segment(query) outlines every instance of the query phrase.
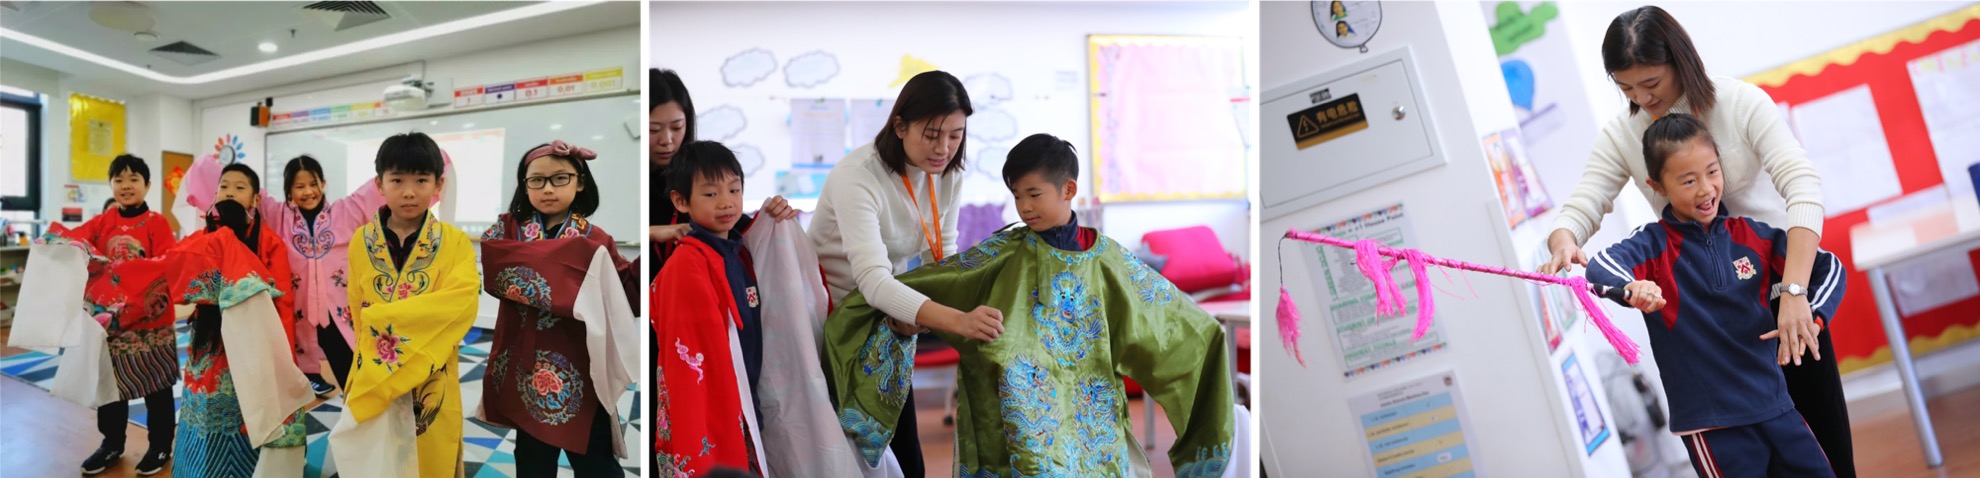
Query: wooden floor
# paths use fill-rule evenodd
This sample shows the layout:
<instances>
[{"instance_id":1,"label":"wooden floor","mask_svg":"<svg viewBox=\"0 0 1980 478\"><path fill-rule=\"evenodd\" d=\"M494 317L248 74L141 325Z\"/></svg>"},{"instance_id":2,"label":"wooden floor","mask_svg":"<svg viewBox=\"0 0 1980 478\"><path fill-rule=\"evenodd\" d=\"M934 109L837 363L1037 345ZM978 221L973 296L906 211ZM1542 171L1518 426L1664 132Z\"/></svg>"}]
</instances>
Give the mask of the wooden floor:
<instances>
[{"instance_id":1,"label":"wooden floor","mask_svg":"<svg viewBox=\"0 0 1980 478\"><path fill-rule=\"evenodd\" d=\"M13 377L0 377L0 477L76 476L80 474L80 466L103 440L96 428L96 416L93 410L53 397L47 391ZM136 477L135 467L148 447L147 429L127 421L125 450L122 462L92 477L113 478ZM22 349L0 346L0 358L27 351ZM171 476L169 463L165 470L150 476L154 478L167 478ZM9 329L0 329L0 344L6 343ZM324 401L318 398L306 407L314 407Z\"/></svg>"},{"instance_id":2,"label":"wooden floor","mask_svg":"<svg viewBox=\"0 0 1980 478\"><path fill-rule=\"evenodd\" d=\"M1923 451L1910 414L1902 405L1902 394L1891 394L1877 398L1899 403L1893 412L1867 417L1852 416L1852 435L1859 475L1865 477L1913 478L1932 477L1980 477L1980 387L1973 387L1941 395L1928 401L1927 405L1945 462L1938 470L1925 467Z\"/></svg>"},{"instance_id":3,"label":"wooden floor","mask_svg":"<svg viewBox=\"0 0 1980 478\"><path fill-rule=\"evenodd\" d=\"M103 439L96 429L96 416L93 410L51 396L47 391L12 377L0 377L0 437L5 443L0 446L0 475L11 477L73 476L79 474L81 464ZM134 477L136 464L148 447L147 430L143 427L126 422L126 442L123 463L95 476L104 477ZM0 346L0 357L15 355L27 350ZM0 345L5 343L11 329L0 329ZM169 469L152 477L170 477Z\"/></svg>"}]
</instances>

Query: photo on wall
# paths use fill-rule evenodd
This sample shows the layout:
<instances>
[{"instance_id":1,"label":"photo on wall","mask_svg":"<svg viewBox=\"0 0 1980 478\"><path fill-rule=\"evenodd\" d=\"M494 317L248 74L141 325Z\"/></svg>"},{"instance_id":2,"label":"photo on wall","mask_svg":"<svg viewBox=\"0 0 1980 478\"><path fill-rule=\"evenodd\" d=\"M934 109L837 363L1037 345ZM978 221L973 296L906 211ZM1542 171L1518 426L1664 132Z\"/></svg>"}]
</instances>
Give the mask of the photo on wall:
<instances>
[{"instance_id":1,"label":"photo on wall","mask_svg":"<svg viewBox=\"0 0 1980 478\"><path fill-rule=\"evenodd\" d=\"M1018 475L1119 476L1249 476L1249 348L1254 294L1248 286L1255 78L1257 17L1252 2L1083 3L650 2L653 31L649 52L650 232L655 257L650 286L657 445L653 463L662 474L729 470L826 476ZM733 307L740 321L709 321ZM998 389L1027 391L1000 400Z\"/></svg>"},{"instance_id":2,"label":"photo on wall","mask_svg":"<svg viewBox=\"0 0 1980 478\"><path fill-rule=\"evenodd\" d=\"M331 477L412 476L639 476L651 444L642 399L640 289L644 137L640 137L642 5L632 2L17 2L0 5L0 127L0 233L25 240L0 250L0 376L0 413L24 419L0 422L1 474L31 476Z\"/></svg>"}]
</instances>

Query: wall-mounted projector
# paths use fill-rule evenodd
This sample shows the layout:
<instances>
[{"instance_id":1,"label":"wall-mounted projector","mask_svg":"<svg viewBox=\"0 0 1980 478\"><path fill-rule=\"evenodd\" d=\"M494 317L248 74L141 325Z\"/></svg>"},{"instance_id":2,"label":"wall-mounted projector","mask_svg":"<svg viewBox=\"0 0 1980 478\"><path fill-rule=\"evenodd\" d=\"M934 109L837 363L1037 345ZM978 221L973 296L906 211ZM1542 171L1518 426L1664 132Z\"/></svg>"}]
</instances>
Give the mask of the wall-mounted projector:
<instances>
[{"instance_id":1,"label":"wall-mounted projector","mask_svg":"<svg viewBox=\"0 0 1980 478\"><path fill-rule=\"evenodd\" d=\"M384 102L389 110L397 112L418 111L426 108L431 91L431 84L423 81L416 77L409 77L400 83L389 86L384 90Z\"/></svg>"}]
</instances>

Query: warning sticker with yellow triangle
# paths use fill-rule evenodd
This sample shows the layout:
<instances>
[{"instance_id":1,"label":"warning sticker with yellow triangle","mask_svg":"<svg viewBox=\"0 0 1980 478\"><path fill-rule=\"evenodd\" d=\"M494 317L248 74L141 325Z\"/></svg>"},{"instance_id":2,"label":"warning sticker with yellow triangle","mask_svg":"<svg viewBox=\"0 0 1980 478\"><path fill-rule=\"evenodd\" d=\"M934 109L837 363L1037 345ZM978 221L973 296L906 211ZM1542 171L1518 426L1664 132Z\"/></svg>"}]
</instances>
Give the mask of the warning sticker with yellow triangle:
<instances>
[{"instance_id":1,"label":"warning sticker with yellow triangle","mask_svg":"<svg viewBox=\"0 0 1980 478\"><path fill-rule=\"evenodd\" d=\"M1364 110L1357 94L1351 94L1321 104L1286 116L1298 149L1302 150L1368 128L1369 124Z\"/></svg>"}]
</instances>

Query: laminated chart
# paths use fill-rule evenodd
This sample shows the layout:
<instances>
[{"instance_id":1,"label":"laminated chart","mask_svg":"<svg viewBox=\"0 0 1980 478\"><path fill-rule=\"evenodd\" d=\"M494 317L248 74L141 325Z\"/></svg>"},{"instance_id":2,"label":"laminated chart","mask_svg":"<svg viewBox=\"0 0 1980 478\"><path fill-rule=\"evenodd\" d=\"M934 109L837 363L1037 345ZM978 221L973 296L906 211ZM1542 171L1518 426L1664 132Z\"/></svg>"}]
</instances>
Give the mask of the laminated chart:
<instances>
[{"instance_id":1,"label":"laminated chart","mask_svg":"<svg viewBox=\"0 0 1980 478\"><path fill-rule=\"evenodd\" d=\"M1375 476L1381 478L1419 477L1427 478L1470 477L1476 476L1463 426L1466 419L1453 372L1445 371L1390 388L1355 397L1349 403L1351 412L1361 424Z\"/></svg>"}]
</instances>

